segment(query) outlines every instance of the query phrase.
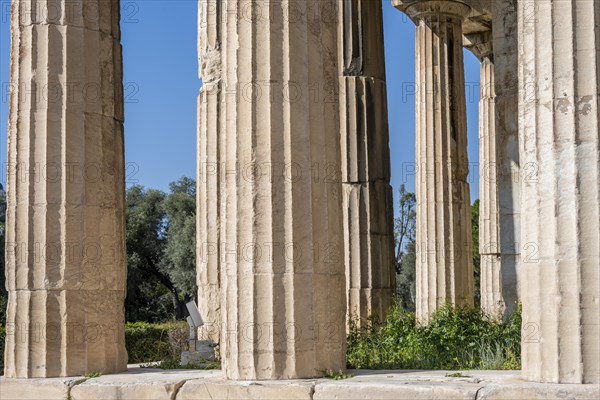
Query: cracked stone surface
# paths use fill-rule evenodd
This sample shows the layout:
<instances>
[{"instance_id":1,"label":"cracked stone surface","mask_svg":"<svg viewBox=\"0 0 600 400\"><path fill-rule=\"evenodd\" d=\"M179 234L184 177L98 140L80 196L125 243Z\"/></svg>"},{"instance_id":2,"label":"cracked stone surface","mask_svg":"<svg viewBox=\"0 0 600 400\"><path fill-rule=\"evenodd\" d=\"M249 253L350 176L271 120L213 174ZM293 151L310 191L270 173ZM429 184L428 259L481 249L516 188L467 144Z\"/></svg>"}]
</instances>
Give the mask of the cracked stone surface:
<instances>
[{"instance_id":1,"label":"cracked stone surface","mask_svg":"<svg viewBox=\"0 0 600 400\"><path fill-rule=\"evenodd\" d=\"M127 271L125 249L125 195L121 34L119 24L119 2L94 0L87 3L99 12L92 18L87 14L82 2L24 0L11 3L11 88L9 105L6 248L6 286L8 293L5 376L21 378L72 376L94 371L112 373L125 370L127 362L124 335L124 302Z\"/></svg>"},{"instance_id":2,"label":"cracked stone surface","mask_svg":"<svg viewBox=\"0 0 600 400\"><path fill-rule=\"evenodd\" d=\"M223 102L225 127L219 140L224 140L225 172L217 177L226 194L220 219L220 240L224 249L220 262L221 339L220 348L225 374L232 379L284 379L322 376L325 370L345 369L346 318L341 169L338 92L338 28L336 22L337 0L306 0L299 2L274 2L267 19L259 12L248 13L247 5L258 11L271 2L231 1L221 20L223 67L222 83L228 92ZM306 17L291 19L287 17L297 12Z\"/></svg>"},{"instance_id":3,"label":"cracked stone surface","mask_svg":"<svg viewBox=\"0 0 600 400\"><path fill-rule=\"evenodd\" d=\"M503 400L507 399L524 400L546 400L561 399L596 400L600 392L600 386L592 384L549 384L525 382L520 377L520 371L416 371L404 370L382 371L349 371L351 378L337 381L328 379L308 379L276 381L234 381L224 379L221 371L175 370L168 371L136 367L132 365L127 373L109 375L88 379L36 379L24 380L0 378L0 399L5 400L39 400L42 393L44 400L81 400L100 399L123 400L249 400L330 400L334 399L347 400L371 399L394 400ZM464 376L455 379L447 375L458 372Z\"/></svg>"},{"instance_id":4,"label":"cracked stone surface","mask_svg":"<svg viewBox=\"0 0 600 400\"><path fill-rule=\"evenodd\" d=\"M392 209L387 142L385 76L378 0L346 0L342 15L336 0L279 1L266 19L242 7L261 8L259 0L220 1L201 0L199 24L199 72L205 83L198 102L198 202L198 255L199 306L208 323L199 337L220 342L227 377L241 380L320 377L325 369L344 369L346 310L365 316L384 313L393 289L393 271L389 271ZM493 35L493 52L482 65L482 163L495 163L495 185L483 185L482 243L491 245L482 252L483 308L509 311L517 299L523 300L523 377L533 381L576 384L600 382L600 185L598 121L600 2L579 0L393 0L393 4L417 22L417 308L422 323L443 303L473 305L473 284L462 46L477 52L490 51L484 38ZM123 90L118 0L88 0L100 13L93 19L86 18L83 2L22 0L11 2L11 81L9 105L6 284L9 291L5 372L0 391L4 398L133 398L276 397L280 390L290 398L487 398L585 398L591 393L598 399L597 385L526 384L514 375L472 373L477 377L453 380L435 373L392 372L387 376L362 372L356 378L339 382L320 380L270 383L228 382L213 373L140 371L94 379L34 379L125 370L127 357L122 329L126 276L124 219ZM288 177L286 167L260 175L260 167L288 165L302 176ZM236 250L257 243L267 243L263 249L250 246L251 257ZM287 19L297 4L304 18ZM276 256L257 260L274 247ZM50 2L57 13L42 12Z\"/></svg>"},{"instance_id":5,"label":"cracked stone surface","mask_svg":"<svg viewBox=\"0 0 600 400\"><path fill-rule=\"evenodd\" d=\"M198 292L198 308L206 324L198 332L198 338L219 343L221 316L220 291L221 235L221 216L225 202L221 201L225 196L222 183L219 177L224 159L224 142L223 107L221 56L221 26L219 20L222 4L222 0L203 0L198 2L199 12L198 33L199 75L203 82L198 98L197 125L197 206L196 214L197 222L197 238L196 269Z\"/></svg>"},{"instance_id":6,"label":"cracked stone surface","mask_svg":"<svg viewBox=\"0 0 600 400\"><path fill-rule=\"evenodd\" d=\"M519 99L520 135L522 163L530 172L521 182L522 207L521 212L522 241L527 247L527 254L522 254L523 282L523 345L522 350L523 376L534 381L565 383L600 383L600 145L599 128L600 110L598 102L600 51L600 3L588 1L566 0L535 2L536 16L530 20L532 1L519 2L519 80L528 84L521 87ZM582 107L585 98L591 109Z\"/></svg>"},{"instance_id":7,"label":"cracked stone surface","mask_svg":"<svg viewBox=\"0 0 600 400\"><path fill-rule=\"evenodd\" d=\"M383 20L381 0L352 0L339 10L343 36L340 48L340 114L344 232L348 320L359 327L367 324L372 315L382 320L395 299L395 281L392 188L390 184L390 160L386 78L383 35Z\"/></svg>"}]
</instances>

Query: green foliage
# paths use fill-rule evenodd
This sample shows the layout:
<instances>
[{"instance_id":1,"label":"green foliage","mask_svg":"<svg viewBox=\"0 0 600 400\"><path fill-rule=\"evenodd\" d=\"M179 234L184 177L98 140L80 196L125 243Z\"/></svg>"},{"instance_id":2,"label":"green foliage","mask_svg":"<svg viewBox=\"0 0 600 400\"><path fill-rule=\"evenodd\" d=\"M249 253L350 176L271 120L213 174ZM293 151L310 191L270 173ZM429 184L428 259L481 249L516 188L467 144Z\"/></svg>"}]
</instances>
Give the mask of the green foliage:
<instances>
[{"instance_id":1,"label":"green foliage","mask_svg":"<svg viewBox=\"0 0 600 400\"><path fill-rule=\"evenodd\" d=\"M397 279L396 290L398 299L404 308L408 310L415 310L416 282L416 235L416 195L407 191L404 185L401 185L399 192L399 215L394 221L394 235L396 251L396 261Z\"/></svg>"},{"instance_id":2,"label":"green foliage","mask_svg":"<svg viewBox=\"0 0 600 400\"><path fill-rule=\"evenodd\" d=\"M160 191L134 186L127 190L126 231L128 266L128 289L126 303L126 317L128 321L142 321L157 322L183 318L186 314L185 303L196 297L196 281L195 242L196 230L195 213L196 209L195 180L188 178L183 178L170 184L171 194L166 194Z\"/></svg>"},{"instance_id":3,"label":"green foliage","mask_svg":"<svg viewBox=\"0 0 600 400\"><path fill-rule=\"evenodd\" d=\"M416 194L407 191L405 185L401 185L399 189L399 215L394 220L394 235L396 250L396 261L398 265L401 261L401 258L408 244L415 241L416 233Z\"/></svg>"},{"instance_id":4,"label":"green foliage","mask_svg":"<svg viewBox=\"0 0 600 400\"><path fill-rule=\"evenodd\" d=\"M348 339L347 361L350 368L370 369L520 369L520 307L506 324L497 323L488 319L479 309L454 308L450 306L442 307L435 312L427 326L418 325L414 314L395 306L390 311L386 320L381 325L372 323L370 327L360 330L353 326Z\"/></svg>"},{"instance_id":5,"label":"green foliage","mask_svg":"<svg viewBox=\"0 0 600 400\"><path fill-rule=\"evenodd\" d=\"M402 255L400 261L400 273L397 274L396 285L396 291L397 297L403 308L409 311L415 311L416 287L416 241L412 241L407 244L405 251Z\"/></svg>"},{"instance_id":6,"label":"green foliage","mask_svg":"<svg viewBox=\"0 0 600 400\"><path fill-rule=\"evenodd\" d=\"M472 377L470 376L465 375L460 372L457 372L455 373L445 375L448 377L457 378L468 378Z\"/></svg>"},{"instance_id":7,"label":"green foliage","mask_svg":"<svg viewBox=\"0 0 600 400\"><path fill-rule=\"evenodd\" d=\"M131 321L143 320L153 322L168 320L175 318L175 311L174 307L179 299L172 291L173 284L159 267L165 247L164 230L164 214L162 210L162 204L167 196L158 190L147 190L140 186L134 186L127 190L126 199L126 241L128 265L127 296L125 303L126 307L126 320Z\"/></svg>"},{"instance_id":8,"label":"green foliage","mask_svg":"<svg viewBox=\"0 0 600 400\"><path fill-rule=\"evenodd\" d=\"M146 368L175 369L220 369L220 363L213 361L207 361L200 364L194 364L180 365L180 357L182 352L188 350L188 344L189 326L185 322L153 324L142 322L127 323L125 328L126 344L129 357L128 363L137 363Z\"/></svg>"},{"instance_id":9,"label":"green foliage","mask_svg":"<svg viewBox=\"0 0 600 400\"><path fill-rule=\"evenodd\" d=\"M353 377L353 375L344 373L343 371L339 371L338 373L334 373L333 370L325 370L324 373L324 377L327 379L338 380L342 380L349 379Z\"/></svg>"},{"instance_id":10,"label":"green foliage","mask_svg":"<svg viewBox=\"0 0 600 400\"><path fill-rule=\"evenodd\" d=\"M128 363L142 363L155 362L170 359L178 359L187 344L187 339L189 332L189 328L186 322L154 324L144 322L126 323L125 332L126 346L129 358Z\"/></svg>"},{"instance_id":11,"label":"green foliage","mask_svg":"<svg viewBox=\"0 0 600 400\"><path fill-rule=\"evenodd\" d=\"M6 314L7 306L8 302L7 293L4 289L0 289L0 326L5 325L6 321ZM4 264L0 264L0 272L4 277L4 272L3 270ZM4 285L3 281L1 284Z\"/></svg>"},{"instance_id":12,"label":"green foliage","mask_svg":"<svg viewBox=\"0 0 600 400\"><path fill-rule=\"evenodd\" d=\"M5 328L1 325L0 326L0 375L3 375L4 371L4 352L5 342L6 332Z\"/></svg>"},{"instance_id":13,"label":"green foliage","mask_svg":"<svg viewBox=\"0 0 600 400\"><path fill-rule=\"evenodd\" d=\"M91 372L86 374L85 373L84 377L89 379L93 378L97 378L102 376L102 373L100 372Z\"/></svg>"},{"instance_id":14,"label":"green foliage","mask_svg":"<svg viewBox=\"0 0 600 400\"><path fill-rule=\"evenodd\" d=\"M189 300L195 298L197 289L196 282L196 182L192 179L184 177L178 181L170 184L171 194L163 201L163 207L167 221L167 238L162 267L171 278L183 297Z\"/></svg>"}]
</instances>

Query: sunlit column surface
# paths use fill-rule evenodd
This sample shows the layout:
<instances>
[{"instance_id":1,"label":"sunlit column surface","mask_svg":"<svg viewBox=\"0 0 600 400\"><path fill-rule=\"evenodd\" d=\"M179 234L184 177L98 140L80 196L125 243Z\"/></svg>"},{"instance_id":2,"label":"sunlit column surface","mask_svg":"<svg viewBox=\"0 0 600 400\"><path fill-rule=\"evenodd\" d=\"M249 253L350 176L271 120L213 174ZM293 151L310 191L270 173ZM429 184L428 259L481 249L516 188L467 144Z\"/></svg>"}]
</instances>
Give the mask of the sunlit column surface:
<instances>
[{"instance_id":1,"label":"sunlit column surface","mask_svg":"<svg viewBox=\"0 0 600 400\"><path fill-rule=\"evenodd\" d=\"M124 174L122 66L119 19L119 1L47 1L27 0L12 3L11 95L8 137L9 159L8 182L6 284L9 291L5 359L5 376L22 378L72 376L93 372L110 373L125 371L127 362L124 335L124 304L126 275L124 208L125 193Z\"/></svg>"},{"instance_id":2,"label":"sunlit column surface","mask_svg":"<svg viewBox=\"0 0 600 400\"><path fill-rule=\"evenodd\" d=\"M446 303L463 306L473 305L473 277L470 198L468 176L467 139L462 23L471 9L461 1L394 0L394 5L409 16L417 26L416 53L416 82L418 86L416 98L416 147L417 176L416 183L417 211L417 229L416 304L417 318L422 322L426 322L437 308Z\"/></svg>"},{"instance_id":3,"label":"sunlit column surface","mask_svg":"<svg viewBox=\"0 0 600 400\"><path fill-rule=\"evenodd\" d=\"M481 308L491 317L501 319L505 308L504 299L502 293L502 277L499 238L498 189L497 183L496 131L494 63L492 54L486 54L481 61L481 77L480 81L481 93L479 106L480 170L479 246L480 260L480 282Z\"/></svg>"},{"instance_id":4,"label":"sunlit column surface","mask_svg":"<svg viewBox=\"0 0 600 400\"><path fill-rule=\"evenodd\" d=\"M522 240L525 246L521 259L523 275L523 378L534 381L568 383L600 383L600 377L600 283L600 151L598 130L599 110L598 106L600 27L600 2L567 0L560 1L536 0L519 2L519 68L521 87L519 103L521 154L522 169L527 167L528 175L523 177L521 218Z\"/></svg>"},{"instance_id":5,"label":"sunlit column surface","mask_svg":"<svg viewBox=\"0 0 600 400\"><path fill-rule=\"evenodd\" d=\"M232 379L278 379L322 376L328 370L345 370L345 337L346 293L343 245L338 86L338 0L283 1L229 0L224 3L228 10L223 17L222 44L224 107L222 116L225 120L224 138L226 173L221 174L225 201L220 237L225 250L221 267L221 299L223 318L220 347L226 377Z\"/></svg>"},{"instance_id":6,"label":"sunlit column surface","mask_svg":"<svg viewBox=\"0 0 600 400\"><path fill-rule=\"evenodd\" d=\"M201 0L198 4L199 8L198 29L199 75L203 82L198 100L197 165L197 263L198 307L205 324L199 331L199 338L219 342L220 322L220 258L222 254L221 235L222 182L218 175L223 173L224 153L223 139L225 135L224 128L225 124L221 114L223 97L221 80L221 15L223 11L223 2L219 0Z\"/></svg>"}]
</instances>

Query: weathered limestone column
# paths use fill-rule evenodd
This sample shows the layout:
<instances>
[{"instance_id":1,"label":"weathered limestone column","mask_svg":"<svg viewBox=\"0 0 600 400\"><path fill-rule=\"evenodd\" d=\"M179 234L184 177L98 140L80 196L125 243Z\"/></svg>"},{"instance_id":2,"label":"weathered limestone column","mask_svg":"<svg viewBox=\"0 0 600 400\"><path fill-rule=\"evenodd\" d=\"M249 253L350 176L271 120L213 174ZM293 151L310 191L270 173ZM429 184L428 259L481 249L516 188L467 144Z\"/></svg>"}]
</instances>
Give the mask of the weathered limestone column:
<instances>
[{"instance_id":1,"label":"weathered limestone column","mask_svg":"<svg viewBox=\"0 0 600 400\"><path fill-rule=\"evenodd\" d=\"M221 130L222 123L221 114L221 33L220 16L223 4L222 0L203 0L198 3L199 7L198 30L199 73L202 83L198 101L197 192L197 267L198 307L205 323L199 331L199 339L210 340L218 344L220 330L219 261L221 250L220 234L221 182L219 175L222 171L221 151L223 152L220 138L224 135Z\"/></svg>"},{"instance_id":2,"label":"weathered limestone column","mask_svg":"<svg viewBox=\"0 0 600 400\"><path fill-rule=\"evenodd\" d=\"M520 274L518 266L521 246L520 241L520 169L518 135L518 43L517 20L517 0L496 0L492 2L493 20L492 26L495 90L495 123L496 169L497 203L501 272L501 294L503 301L503 316L505 320L514 311L520 299Z\"/></svg>"},{"instance_id":3,"label":"weathered limestone column","mask_svg":"<svg viewBox=\"0 0 600 400\"><path fill-rule=\"evenodd\" d=\"M480 207L479 224L480 282L481 308L492 317L501 319L505 308L504 299L502 293L502 277L499 238L499 217L497 200L498 194L497 178L496 141L495 124L496 126L495 98L494 63L492 54L485 54L481 61L481 76L480 80L481 92L479 108L480 168Z\"/></svg>"},{"instance_id":4,"label":"weathered limestone column","mask_svg":"<svg viewBox=\"0 0 600 400\"><path fill-rule=\"evenodd\" d=\"M360 326L366 323L371 316L376 316L380 319L384 318L395 297L395 281L392 190L390 183L390 164L386 82L383 29L382 4L380 0L347 0L341 3L340 11L343 46L340 46L340 70L342 71L340 101L344 230L346 277L348 296L348 319Z\"/></svg>"},{"instance_id":5,"label":"weathered limestone column","mask_svg":"<svg viewBox=\"0 0 600 400\"><path fill-rule=\"evenodd\" d=\"M127 358L124 339L124 305L126 273L124 210L124 164L122 68L119 19L119 1L64 1L44 2L31 0L12 3L11 95L8 138L9 148L6 283L9 292L4 376L12 378L75 376L90 372L114 373L126 370Z\"/></svg>"},{"instance_id":6,"label":"weathered limestone column","mask_svg":"<svg viewBox=\"0 0 600 400\"><path fill-rule=\"evenodd\" d=\"M326 370L345 370L346 294L343 248L339 113L339 97L337 0L308 0L299 2L250 0L228 0L223 22L223 73L226 162L222 185L226 186L225 211L221 236L223 250L221 276L222 315L221 350L225 375L230 379L278 379L322 376Z\"/></svg>"},{"instance_id":7,"label":"weathered limestone column","mask_svg":"<svg viewBox=\"0 0 600 400\"><path fill-rule=\"evenodd\" d=\"M394 5L413 19L417 26L416 61L416 80L418 87L416 99L417 147L417 180L416 184L417 208L417 291L416 298L417 318L425 323L436 308L446 303L461 306L473 306L473 278L470 197L468 179L467 138L464 70L462 47L463 43L462 22L471 9L461 1L394 0Z\"/></svg>"},{"instance_id":8,"label":"weathered limestone column","mask_svg":"<svg viewBox=\"0 0 600 400\"><path fill-rule=\"evenodd\" d=\"M519 2L519 51L520 79L523 83L519 102L521 149L521 161L530 173L524 177L522 188L522 238L525 245L521 260L523 271L523 375L526 380L565 383L600 383L600 377L600 176L599 111L598 98L599 78L600 3L588 1L564 1L537 0Z\"/></svg>"}]
</instances>

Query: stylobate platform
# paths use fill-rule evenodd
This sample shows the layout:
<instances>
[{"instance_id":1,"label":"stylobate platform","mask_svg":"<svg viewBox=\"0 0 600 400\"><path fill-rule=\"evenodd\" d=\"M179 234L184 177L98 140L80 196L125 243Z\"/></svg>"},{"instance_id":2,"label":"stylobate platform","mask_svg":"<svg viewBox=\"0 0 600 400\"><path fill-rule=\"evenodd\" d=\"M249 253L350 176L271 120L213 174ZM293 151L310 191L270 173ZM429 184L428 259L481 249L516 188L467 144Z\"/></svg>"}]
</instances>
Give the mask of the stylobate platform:
<instances>
[{"instance_id":1,"label":"stylobate platform","mask_svg":"<svg viewBox=\"0 0 600 400\"><path fill-rule=\"evenodd\" d=\"M64 378L20 380L0 378L0 400L55 400L86 400L97 399L158 400L251 399L270 400L381 399L398 400L409 399L472 400L513 399L522 400L551 399L596 400L600 398L600 385L550 384L525 382L520 377L520 371L410 371L406 370L384 371L348 371L352 378L341 380L324 379L281 381L228 381L223 379L220 371L178 370L169 371L131 366L126 373L102 376L97 378ZM461 377L450 377L456 373L460 372Z\"/></svg>"}]
</instances>

